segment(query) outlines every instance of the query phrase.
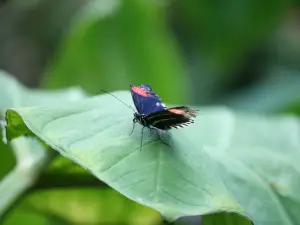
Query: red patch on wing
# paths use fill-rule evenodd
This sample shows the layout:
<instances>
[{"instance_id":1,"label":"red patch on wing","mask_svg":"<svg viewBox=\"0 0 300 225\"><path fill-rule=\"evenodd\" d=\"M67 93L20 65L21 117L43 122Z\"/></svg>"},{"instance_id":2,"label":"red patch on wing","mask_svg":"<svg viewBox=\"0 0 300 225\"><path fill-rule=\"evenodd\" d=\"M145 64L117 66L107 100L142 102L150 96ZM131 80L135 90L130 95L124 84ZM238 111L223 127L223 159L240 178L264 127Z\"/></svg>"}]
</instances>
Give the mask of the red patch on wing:
<instances>
[{"instance_id":1,"label":"red patch on wing","mask_svg":"<svg viewBox=\"0 0 300 225\"><path fill-rule=\"evenodd\" d=\"M177 109L169 109L170 112L177 114L185 115L186 114L185 111Z\"/></svg>"},{"instance_id":2,"label":"red patch on wing","mask_svg":"<svg viewBox=\"0 0 300 225\"><path fill-rule=\"evenodd\" d=\"M139 87L134 86L130 89L132 89L132 91L139 95L146 97L151 96L151 94L148 94L144 89Z\"/></svg>"}]
</instances>

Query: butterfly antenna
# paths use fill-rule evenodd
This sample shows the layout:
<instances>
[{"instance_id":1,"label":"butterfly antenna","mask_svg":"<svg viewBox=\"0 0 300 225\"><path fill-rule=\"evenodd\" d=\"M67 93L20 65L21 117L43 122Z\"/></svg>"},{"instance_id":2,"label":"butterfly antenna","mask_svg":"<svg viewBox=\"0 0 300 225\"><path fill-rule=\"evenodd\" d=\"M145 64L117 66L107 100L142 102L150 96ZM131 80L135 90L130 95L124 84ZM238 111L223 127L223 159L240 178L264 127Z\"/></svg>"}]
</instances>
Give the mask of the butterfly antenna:
<instances>
[{"instance_id":1,"label":"butterfly antenna","mask_svg":"<svg viewBox=\"0 0 300 225\"><path fill-rule=\"evenodd\" d=\"M108 92L104 90L100 90L100 91L108 94L115 98L121 102L129 108L135 112L134 108L131 106L127 104L123 101L114 95L109 92Z\"/></svg>"}]
</instances>

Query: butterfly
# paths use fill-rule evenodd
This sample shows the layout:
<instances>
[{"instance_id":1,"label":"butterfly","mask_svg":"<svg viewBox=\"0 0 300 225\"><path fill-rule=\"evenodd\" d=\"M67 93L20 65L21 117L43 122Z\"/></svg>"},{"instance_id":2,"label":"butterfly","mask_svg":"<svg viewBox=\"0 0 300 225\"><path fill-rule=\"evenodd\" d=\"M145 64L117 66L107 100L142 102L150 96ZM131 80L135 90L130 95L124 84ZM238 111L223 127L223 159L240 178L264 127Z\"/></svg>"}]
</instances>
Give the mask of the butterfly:
<instances>
[{"instance_id":1,"label":"butterfly","mask_svg":"<svg viewBox=\"0 0 300 225\"><path fill-rule=\"evenodd\" d=\"M141 131L141 141L140 150L142 149L143 133L145 126L151 130L155 130L161 142L167 145L169 145L161 139L158 131L160 130L167 131L173 128L181 128L190 124L194 123L193 117L194 119L197 115L198 110L190 108L186 106L182 106L167 108L156 93L152 91L152 87L148 84L143 84L139 86L130 85L130 89L133 101L136 108L137 112L129 105L128 105L120 99L108 92L101 89L102 92L108 93L134 111L133 126L130 136L133 133L135 124L138 123L142 125L143 127Z\"/></svg>"},{"instance_id":2,"label":"butterfly","mask_svg":"<svg viewBox=\"0 0 300 225\"><path fill-rule=\"evenodd\" d=\"M137 110L134 114L133 124L137 123L137 122L143 126L142 133L143 138L143 129L146 127L150 129L154 129L157 133L160 140L165 144L166 144L160 137L157 129L166 131L175 128L183 127L188 125L194 123L193 117L194 119L197 115L198 110L193 109L185 106L182 106L167 108L156 93L152 91L151 85L147 84L143 84L139 86L130 85L131 94L135 106ZM134 125L132 131L133 133Z\"/></svg>"}]
</instances>

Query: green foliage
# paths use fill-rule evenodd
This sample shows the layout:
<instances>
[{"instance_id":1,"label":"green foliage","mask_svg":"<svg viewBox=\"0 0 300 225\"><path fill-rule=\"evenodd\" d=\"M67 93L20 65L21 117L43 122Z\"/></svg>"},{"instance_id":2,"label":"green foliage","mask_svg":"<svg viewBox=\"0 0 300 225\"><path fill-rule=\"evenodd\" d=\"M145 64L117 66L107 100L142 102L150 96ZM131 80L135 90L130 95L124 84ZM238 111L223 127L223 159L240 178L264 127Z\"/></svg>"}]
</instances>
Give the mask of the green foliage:
<instances>
[{"instance_id":1,"label":"green foliage","mask_svg":"<svg viewBox=\"0 0 300 225\"><path fill-rule=\"evenodd\" d=\"M47 104L52 104L56 103L60 100L66 100L73 101L82 98L86 95L83 90L77 87L73 88L70 88L62 90L50 91L29 89L20 84L19 82L10 75L0 69L0 94L1 98L0 105L0 114L3 114L7 108L11 108L15 107L36 105Z\"/></svg>"},{"instance_id":2,"label":"green foliage","mask_svg":"<svg viewBox=\"0 0 300 225\"><path fill-rule=\"evenodd\" d=\"M170 9L172 12L172 21L175 26L181 45L185 47L190 64L190 69L194 83L193 89L196 94L193 100L199 104L208 103L215 104L215 101L221 98L233 89L231 85L240 82L246 81L251 77L260 76L261 66L267 66L270 60L264 58L265 48L264 42L268 42L268 38L282 22L287 13L290 2L285 0L274 0L271 5L268 1L252 0L242 0L220 1L200 0L181 1L173 1ZM270 50L274 55L274 46L270 46ZM255 58L258 62L251 58L253 53L256 53ZM248 73L243 73L243 69L246 69Z\"/></svg>"},{"instance_id":3,"label":"green foliage","mask_svg":"<svg viewBox=\"0 0 300 225\"><path fill-rule=\"evenodd\" d=\"M271 5L268 1L263 2L259 0L232 0L228 2L220 2L216 3L208 0L196 1L198 0L192 0L187 2L179 1L175 1L176 12L180 15L179 20L185 22L181 25L188 25L180 28L186 32L185 38L189 38L190 42L187 43L191 49L198 50L199 55L205 56L204 60L208 62L206 65L215 66L215 70L223 72L230 68L236 68L239 62L243 62L245 54L257 41L262 39L272 31L281 21L286 12L289 2L284 0L274 0Z\"/></svg>"},{"instance_id":4,"label":"green foliage","mask_svg":"<svg viewBox=\"0 0 300 225\"><path fill-rule=\"evenodd\" d=\"M38 214L35 213L35 212L24 209L16 208L18 209L13 210L8 218L3 223L3 225L14 225L21 224L25 222L32 225L36 225L47 224L49 223L49 221L45 216Z\"/></svg>"},{"instance_id":5,"label":"green foliage","mask_svg":"<svg viewBox=\"0 0 300 225\"><path fill-rule=\"evenodd\" d=\"M174 40L167 31L164 22L163 8L156 5L148 1L142 1L128 0L124 1L114 0L109 2L105 1L91 1L79 14L72 27L71 34L67 37L61 50L54 63L47 74L44 81L44 86L49 87L64 87L70 84L80 85L90 92L95 93L99 93L101 88L108 91L122 89L128 89L129 84L149 83L154 86L164 100L176 103L182 103L187 101L189 94L183 63L178 53L179 52Z\"/></svg>"},{"instance_id":6,"label":"green foliage","mask_svg":"<svg viewBox=\"0 0 300 225\"><path fill-rule=\"evenodd\" d=\"M7 1L1 4L5 12L0 35L0 66L16 73L22 80L31 85L43 80L42 86L55 89L77 84L90 93L99 93L101 88L110 91L128 88L129 84L150 83L166 103L209 103L226 105L232 108L199 107L201 113L193 126L162 135L171 142L171 149L157 141L155 134L145 129L143 149L139 152L141 127L137 125L133 136L128 136L131 130L132 114L127 108L110 96L98 96L71 103L87 96L79 87L52 91L26 88L4 71L0 71L0 136L10 141L6 145L0 141L0 223L6 225L17 225L26 222L30 224L83 224L122 223L152 225L160 222L159 212L168 219L189 215L201 215L203 224L248 225L252 219L257 225L299 225L300 198L299 167L299 118L292 116L259 116L236 113L236 109L254 113L300 112L299 83L299 72L300 38L297 15L300 10L289 1L275 0L271 3L257 0L235 0L227 2L197 1L181 1L96 0L36 1ZM131 105L129 92L115 92L119 97ZM51 61L43 78L39 72Z\"/></svg>"},{"instance_id":7,"label":"green foliage","mask_svg":"<svg viewBox=\"0 0 300 225\"><path fill-rule=\"evenodd\" d=\"M19 224L25 221L31 224L50 224L87 223L92 220L95 224L108 221L113 222L121 222L126 221L137 225L141 223L146 224L150 221L160 219L153 210L142 207L129 200L126 200L114 191L106 188L100 190L97 182L89 176L85 170L65 158L59 157L51 162L47 161L49 158L40 144L30 138L19 137L6 145L1 141L0 144L0 151L1 161L0 174L4 177L0 183L0 190L2 194L0 205L0 214L3 215L11 206L14 202L21 198L24 200L10 211L3 222L6 225L10 225ZM1 94L0 105L4 108L0 108L0 112L4 113L7 107L17 107L35 105L48 105L57 104L62 101L74 101L85 96L84 92L77 88L71 88L64 90L47 91L43 90L34 90L26 88L5 72L1 72L0 77L0 88ZM88 191L83 188L77 188L76 190L68 189L64 192L56 189L47 191L47 188L58 185L84 185L89 184L95 185L98 187ZM68 207L75 207L73 211L69 210L70 214L58 212L55 206L64 204ZM13 136L17 136L31 133L26 126L17 126L18 128ZM38 190L41 189L46 189L43 193L39 192L33 195L26 195L24 192L29 189ZM84 216L76 217L73 215L80 215L77 210L83 210L91 212ZM110 210L105 212L99 213L104 207L104 205L111 204ZM49 165L46 171L40 175L40 173L49 162ZM91 197L87 200L83 201L87 194ZM18 118L17 116L14 120L9 120L14 124ZM16 158L18 162L13 170L15 159ZM120 217L120 210L124 211L124 215ZM113 207L118 202L119 207ZM9 129L12 123L10 123L7 129ZM99 202L96 206L94 201ZM97 218L92 216L98 214ZM126 203L126 207L121 206Z\"/></svg>"},{"instance_id":8,"label":"green foliage","mask_svg":"<svg viewBox=\"0 0 300 225\"><path fill-rule=\"evenodd\" d=\"M103 184L96 187L77 187L60 189L44 190L34 193L27 198L26 204L29 209L33 209L39 213L45 215L54 215L62 220L69 222L69 224L104 224L110 223L121 224L126 221L130 224L134 225L145 224L149 225L156 221L160 221L160 215L149 208L145 207L142 207L134 202L121 196L118 192L113 191L109 188L103 188ZM60 210L63 208L69 210ZM81 213L83 209L85 213ZM61 207L57 207L58 204Z\"/></svg>"},{"instance_id":9,"label":"green foliage","mask_svg":"<svg viewBox=\"0 0 300 225\"><path fill-rule=\"evenodd\" d=\"M223 104L227 105L234 109L257 113L276 112L276 113L284 111L286 112L299 114L300 100L300 95L294 93L298 92L300 84L300 73L296 71L292 71L287 69L278 69L278 68L271 71L267 77L259 82L254 86L250 88L239 91L232 94L226 98L222 100Z\"/></svg>"},{"instance_id":10,"label":"green foliage","mask_svg":"<svg viewBox=\"0 0 300 225\"><path fill-rule=\"evenodd\" d=\"M252 225L251 221L247 220L246 219L241 217L237 217L236 215L229 213L219 213L221 214L213 215L208 215L204 217L203 216L203 221L202 221L204 225L213 225L217 224L228 225Z\"/></svg>"},{"instance_id":11,"label":"green foliage","mask_svg":"<svg viewBox=\"0 0 300 225\"><path fill-rule=\"evenodd\" d=\"M25 123L30 129L53 148L74 161L86 168L99 178L123 194L140 203L156 208L165 216L169 218L175 218L185 215L218 211L223 208L227 210L240 211L238 207L228 194L219 179L208 179L216 175L216 166L211 163L211 159L203 152L197 153L197 148L186 157L183 150L193 148L193 142L179 142L175 153L157 141L153 142L145 137L143 151L139 153L140 139L140 134L138 130L132 138L128 136L132 125L131 112L125 113L121 110L124 106L118 103L110 104L112 96L108 95L97 98L93 98L83 102L77 102L73 105L67 105L63 109L61 104L54 108L44 107L26 112L19 112L22 118L29 116ZM17 127L23 121L18 119L13 122L11 127L8 123L7 135L15 134L13 127ZM130 104L130 93L116 95ZM8 111L7 118L17 118L15 111ZM188 194L181 190L179 186L187 186L190 190ZM183 174L189 174L191 180L182 180ZM204 198L208 202L207 206L200 205ZM208 189L201 187L201 183L206 183ZM195 210L195 204L199 205L200 211ZM178 172L178 167L184 169L182 173ZM178 188L170 188L177 182ZM177 196L181 202L169 196ZM173 139L179 139L180 132ZM89 127L83 131L82 127ZM196 164L201 163L201 168ZM209 171L203 170L210 167ZM199 196L197 201L194 197ZM194 131L187 129L190 133ZM121 178L116 180L116 176ZM190 161L193 157L194 162Z\"/></svg>"},{"instance_id":12,"label":"green foliage","mask_svg":"<svg viewBox=\"0 0 300 225\"><path fill-rule=\"evenodd\" d=\"M29 138L20 137L9 144L11 145L6 145L1 141L0 148L1 163L0 172L1 176L0 191L2 195L0 205L0 218L14 201L24 194L24 192L34 184L36 178L40 172L48 163L51 158L46 152L44 147L38 142ZM1 119L4 119L3 116L7 108L12 107L19 107L24 106L50 104L64 99L67 101L75 100L84 97L84 92L77 88L66 90L60 90L56 92L49 91L29 90L19 83L9 75L3 71L0 71L0 93L1 97L0 104L0 116L1 126L5 125ZM26 131L26 126L18 127L18 133ZM1 140L4 135L3 140L7 139L1 127ZM16 160L16 164L14 168L13 167L15 163Z\"/></svg>"},{"instance_id":13,"label":"green foliage","mask_svg":"<svg viewBox=\"0 0 300 225\"><path fill-rule=\"evenodd\" d=\"M71 88L67 90L57 91L56 92L48 91L30 90L22 85L8 74L5 72L0 70L0 97L1 95L0 104L0 119L4 120L3 116L7 108L33 105L37 105L45 103L49 104L57 102L59 98L64 99L68 98L71 99L78 99L79 97L84 95L83 91L78 88ZM12 169L15 164L15 159L12 150L9 145L5 145L1 140L0 142L0 159L1 157L0 177L1 179ZM2 132L0 128L0 136L2 141Z\"/></svg>"},{"instance_id":14,"label":"green foliage","mask_svg":"<svg viewBox=\"0 0 300 225\"><path fill-rule=\"evenodd\" d=\"M15 164L15 159L13 153L9 147L10 146L6 145L0 140L0 156L1 160L0 175L0 182L6 174L13 169L13 168ZM1 136L1 132L0 134Z\"/></svg>"}]
</instances>

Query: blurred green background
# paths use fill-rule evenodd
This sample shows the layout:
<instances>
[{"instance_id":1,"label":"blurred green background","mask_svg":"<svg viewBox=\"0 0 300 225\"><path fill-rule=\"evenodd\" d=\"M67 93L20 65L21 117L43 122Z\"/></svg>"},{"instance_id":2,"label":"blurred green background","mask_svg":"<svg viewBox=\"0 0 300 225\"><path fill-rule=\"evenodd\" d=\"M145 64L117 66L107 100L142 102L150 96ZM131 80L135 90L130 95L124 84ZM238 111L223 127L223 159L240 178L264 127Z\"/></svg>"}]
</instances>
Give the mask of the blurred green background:
<instances>
[{"instance_id":1,"label":"blurred green background","mask_svg":"<svg viewBox=\"0 0 300 225\"><path fill-rule=\"evenodd\" d=\"M207 0L142 0L8 0L0 2L0 68L15 76L20 82L29 87L51 89L75 86L80 86L89 94L99 94L101 88L110 91L123 89L128 90L130 84L149 83L166 103L200 105L225 105L238 110L256 113L300 113L300 9L299 1L276 0L272 1L248 0L215 1ZM106 186L96 181L75 165L62 159L55 161L43 178L30 193L20 200L5 219L4 224L20 224L22 220L32 224L99 224L104 223L161 224L159 214L148 208L137 205ZM65 176L80 180L61 187L51 186L45 178L51 177L60 166L64 166ZM1 147L0 157L7 160L0 168L1 179L14 164L13 156ZM190 218L181 223L190 224L199 224L199 218Z\"/></svg>"}]
</instances>

